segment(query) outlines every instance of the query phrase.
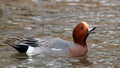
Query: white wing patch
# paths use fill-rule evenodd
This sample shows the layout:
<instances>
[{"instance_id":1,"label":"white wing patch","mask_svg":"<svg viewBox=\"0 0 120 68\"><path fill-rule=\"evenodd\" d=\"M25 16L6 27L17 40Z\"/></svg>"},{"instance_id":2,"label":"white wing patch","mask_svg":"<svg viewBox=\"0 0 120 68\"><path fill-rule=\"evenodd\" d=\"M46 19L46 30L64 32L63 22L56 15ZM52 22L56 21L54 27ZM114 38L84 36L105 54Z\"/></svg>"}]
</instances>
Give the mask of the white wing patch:
<instances>
[{"instance_id":1,"label":"white wing patch","mask_svg":"<svg viewBox=\"0 0 120 68\"><path fill-rule=\"evenodd\" d=\"M59 49L53 48L51 50L59 51L63 49Z\"/></svg>"}]
</instances>

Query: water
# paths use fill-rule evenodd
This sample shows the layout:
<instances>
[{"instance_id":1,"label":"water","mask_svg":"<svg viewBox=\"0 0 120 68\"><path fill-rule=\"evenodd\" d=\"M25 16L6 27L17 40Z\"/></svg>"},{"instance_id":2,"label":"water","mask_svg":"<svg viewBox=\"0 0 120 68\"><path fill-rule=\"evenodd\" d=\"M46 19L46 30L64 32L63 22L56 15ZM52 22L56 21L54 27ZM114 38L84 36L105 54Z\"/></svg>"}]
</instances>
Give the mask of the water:
<instances>
[{"instance_id":1,"label":"water","mask_svg":"<svg viewBox=\"0 0 120 68\"><path fill-rule=\"evenodd\" d=\"M54 68L120 68L120 40L120 9L120 5L119 0L88 0L90 1L84 0L24 0L26 1L18 0L6 0L2 1L2 0L0 2L0 67L3 68ZM28 57L28 56L24 54L20 54L15 50L9 46L2 42L6 40L6 39L15 35L22 35L28 37L59 37L66 40L71 41L72 41L72 32L73 28L81 21L85 21L87 22L91 25L89 26L94 26L98 28L95 31L96 33L89 36L87 40L89 50L86 58L72 58L54 57L45 55L41 55L33 57Z\"/></svg>"}]
</instances>

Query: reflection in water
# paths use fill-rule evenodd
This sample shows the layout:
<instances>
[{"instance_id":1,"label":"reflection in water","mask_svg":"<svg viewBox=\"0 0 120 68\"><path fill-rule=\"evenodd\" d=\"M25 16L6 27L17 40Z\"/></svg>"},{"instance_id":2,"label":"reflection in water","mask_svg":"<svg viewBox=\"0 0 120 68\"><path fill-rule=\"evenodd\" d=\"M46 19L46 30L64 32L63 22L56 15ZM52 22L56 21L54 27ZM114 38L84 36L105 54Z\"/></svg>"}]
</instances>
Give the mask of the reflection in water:
<instances>
[{"instance_id":1,"label":"reflection in water","mask_svg":"<svg viewBox=\"0 0 120 68\"><path fill-rule=\"evenodd\" d=\"M16 53L12 55L11 54L11 58L14 58L19 60L19 61L28 59L29 57L28 58L27 54L23 53Z\"/></svg>"},{"instance_id":2,"label":"reflection in water","mask_svg":"<svg viewBox=\"0 0 120 68\"><path fill-rule=\"evenodd\" d=\"M13 55L10 57L17 59L18 62L15 63L10 66L11 67L16 67L14 68L19 67L25 67L26 68L33 67L37 68L35 67L43 67L47 68L45 67L56 68L63 68L67 66L68 68L71 67L69 68L74 67L79 67L77 68L82 67L84 67L92 65L92 64L93 63L86 59L89 57L85 56L81 57L71 58L57 57L47 56L47 55L43 57L43 56L38 55L31 57L29 57L25 54L20 54L18 53Z\"/></svg>"},{"instance_id":3,"label":"reflection in water","mask_svg":"<svg viewBox=\"0 0 120 68\"><path fill-rule=\"evenodd\" d=\"M89 57L87 55L83 57L76 57L78 58L71 60L73 61L69 61L73 66L77 68L78 67L79 68L80 67L84 67L92 65L94 63L90 62L87 58Z\"/></svg>"}]
</instances>

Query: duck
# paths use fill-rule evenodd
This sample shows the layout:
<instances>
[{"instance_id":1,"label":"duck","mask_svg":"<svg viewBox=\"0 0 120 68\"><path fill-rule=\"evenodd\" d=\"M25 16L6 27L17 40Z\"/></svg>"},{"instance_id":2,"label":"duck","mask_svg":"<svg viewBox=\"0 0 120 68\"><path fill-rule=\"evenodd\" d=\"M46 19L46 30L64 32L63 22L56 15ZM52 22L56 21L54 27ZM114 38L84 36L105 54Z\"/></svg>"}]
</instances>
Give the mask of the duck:
<instances>
[{"instance_id":1,"label":"duck","mask_svg":"<svg viewBox=\"0 0 120 68\"><path fill-rule=\"evenodd\" d=\"M73 41L70 41L64 40L60 38L32 38L28 37L30 38L23 37L19 38L19 39L16 43L9 45L18 51L20 53L25 53L29 56L37 55L41 54L45 54L53 56L57 56L70 57L79 57L87 54L88 50L88 47L86 42L87 38L91 33L92 35L92 31L96 29L96 27L92 27L90 28L87 22L82 21L82 23L81 21L78 25L77 24L73 30L72 37L73 37Z\"/></svg>"}]
</instances>

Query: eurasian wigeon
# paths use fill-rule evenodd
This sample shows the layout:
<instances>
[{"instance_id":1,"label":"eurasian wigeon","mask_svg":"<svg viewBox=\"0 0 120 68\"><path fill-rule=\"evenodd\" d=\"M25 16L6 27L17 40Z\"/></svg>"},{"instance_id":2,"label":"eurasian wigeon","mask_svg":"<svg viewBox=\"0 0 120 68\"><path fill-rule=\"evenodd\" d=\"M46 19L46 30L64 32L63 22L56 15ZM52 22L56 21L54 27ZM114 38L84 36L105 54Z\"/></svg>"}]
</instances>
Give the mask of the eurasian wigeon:
<instances>
[{"instance_id":1,"label":"eurasian wigeon","mask_svg":"<svg viewBox=\"0 0 120 68\"><path fill-rule=\"evenodd\" d=\"M9 46L11 46L17 50L18 52L23 53L27 53L25 54L32 56L30 55L35 55L43 53L46 54L53 56L57 56L72 57L78 57L86 54L88 50L86 40L88 36L95 28L95 27L89 29L89 25L85 22L83 22L79 23L74 29L73 32L72 36L73 34L73 42L71 42L58 38L22 38L18 40L20 41L12 45Z\"/></svg>"}]
</instances>

